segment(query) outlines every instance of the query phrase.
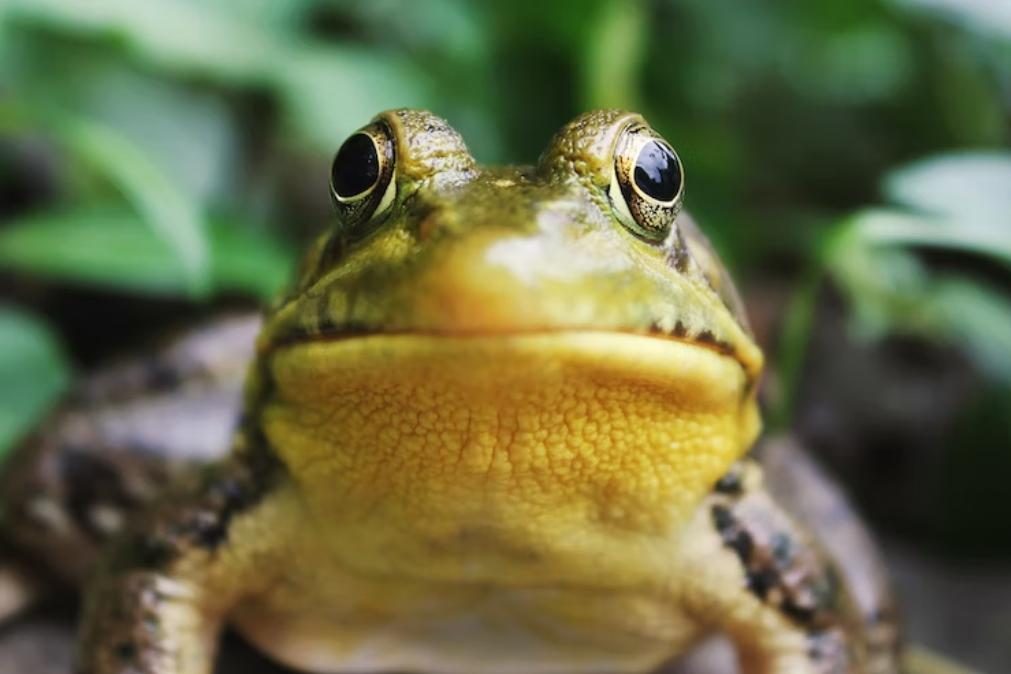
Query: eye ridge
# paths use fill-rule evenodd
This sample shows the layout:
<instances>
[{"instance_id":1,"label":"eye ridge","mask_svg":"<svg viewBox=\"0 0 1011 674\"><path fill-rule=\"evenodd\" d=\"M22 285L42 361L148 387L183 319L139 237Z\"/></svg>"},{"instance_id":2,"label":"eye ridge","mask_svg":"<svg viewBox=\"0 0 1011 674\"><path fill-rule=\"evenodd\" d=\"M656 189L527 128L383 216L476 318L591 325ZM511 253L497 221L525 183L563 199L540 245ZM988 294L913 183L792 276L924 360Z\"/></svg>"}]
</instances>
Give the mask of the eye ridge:
<instances>
[{"instance_id":1,"label":"eye ridge","mask_svg":"<svg viewBox=\"0 0 1011 674\"><path fill-rule=\"evenodd\" d=\"M357 132L348 138L340 147L333 161L331 178L334 191L338 198L346 199L361 195L376 185L380 177L380 165L378 148L370 135L362 132Z\"/></svg>"}]
</instances>

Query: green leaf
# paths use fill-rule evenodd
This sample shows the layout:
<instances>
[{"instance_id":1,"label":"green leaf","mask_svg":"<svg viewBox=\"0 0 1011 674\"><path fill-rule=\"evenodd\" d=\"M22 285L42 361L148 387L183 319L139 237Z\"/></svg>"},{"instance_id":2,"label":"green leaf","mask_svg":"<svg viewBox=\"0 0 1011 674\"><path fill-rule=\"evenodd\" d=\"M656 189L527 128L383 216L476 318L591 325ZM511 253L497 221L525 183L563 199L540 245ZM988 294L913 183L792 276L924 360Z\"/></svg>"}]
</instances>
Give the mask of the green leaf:
<instances>
[{"instance_id":1,"label":"green leaf","mask_svg":"<svg viewBox=\"0 0 1011 674\"><path fill-rule=\"evenodd\" d=\"M943 248L992 257L1011 267L1011 222L1004 228L992 226L992 221L976 221L968 219L953 219L886 209L869 209L859 213L851 222L854 229L852 235L858 237L866 246L913 246Z\"/></svg>"},{"instance_id":2,"label":"green leaf","mask_svg":"<svg viewBox=\"0 0 1011 674\"><path fill-rule=\"evenodd\" d=\"M885 192L893 202L912 210L868 209L845 221L824 255L829 271L850 298L859 327L863 332L877 336L892 331L908 331L961 344L983 371L1001 378L1011 376L1011 349L1007 345L1011 306L986 285L956 276L930 273L908 248L929 246L992 259L1011 270L1011 153L1003 152L950 154L922 161L893 172L885 181Z\"/></svg>"},{"instance_id":3,"label":"green leaf","mask_svg":"<svg viewBox=\"0 0 1011 674\"><path fill-rule=\"evenodd\" d=\"M968 354L977 362L980 371L989 377L1011 383L1011 301L1001 293L980 283L956 277L938 279L934 287L931 302L936 321L947 328L955 343L963 345Z\"/></svg>"},{"instance_id":4,"label":"green leaf","mask_svg":"<svg viewBox=\"0 0 1011 674\"><path fill-rule=\"evenodd\" d=\"M238 291L254 295L264 300L272 300L291 279L295 265L295 251L290 247L267 235L235 222L224 220L215 220L210 228L213 287L220 291Z\"/></svg>"},{"instance_id":5,"label":"green leaf","mask_svg":"<svg viewBox=\"0 0 1011 674\"><path fill-rule=\"evenodd\" d=\"M270 11L240 12L243 2L217 3L186 0L98 0L70 3L60 0L7 0L6 15L18 23L37 24L90 37L112 36L138 59L167 71L201 75L226 84L266 89L281 99L288 120L312 149L330 153L349 132L368 121L378 110L396 107L429 107L433 101L429 94L432 85L423 69L392 53L345 45L335 46L295 32L292 20L272 21Z\"/></svg>"},{"instance_id":6,"label":"green leaf","mask_svg":"<svg viewBox=\"0 0 1011 674\"><path fill-rule=\"evenodd\" d=\"M956 274L931 273L905 245L925 243L985 253L985 239L975 240L952 235L947 239L935 235L936 222L929 218L904 213L876 210L860 213L844 222L826 249L825 262L830 274L849 299L858 333L873 340L890 333L916 334L958 346L976 363L980 372L999 381L1011 384L1011 303L997 291L985 284Z\"/></svg>"},{"instance_id":7,"label":"green leaf","mask_svg":"<svg viewBox=\"0 0 1011 674\"><path fill-rule=\"evenodd\" d=\"M0 453L5 452L36 423L66 387L70 378L69 369L61 350L52 334L40 321L13 307L0 304L0 414Z\"/></svg>"},{"instance_id":8,"label":"green leaf","mask_svg":"<svg viewBox=\"0 0 1011 674\"><path fill-rule=\"evenodd\" d=\"M135 215L120 208L111 207L39 214L8 224L0 233L0 264L25 272L61 280L158 295L187 295L189 291L187 273L165 241L143 225ZM209 274L210 289L217 291L238 291L264 298L272 297L285 283L292 267L293 257L290 249L265 236L231 222L213 221L208 229L210 249Z\"/></svg>"},{"instance_id":9,"label":"green leaf","mask_svg":"<svg viewBox=\"0 0 1011 674\"><path fill-rule=\"evenodd\" d=\"M384 43L406 47L410 52L436 56L440 60L444 58L455 65L460 66L481 61L487 58L491 40L490 27L486 22L488 5L461 0L426 0L411 2L400 0L345 0L338 5L334 3L321 9L352 17L362 34L382 36Z\"/></svg>"},{"instance_id":10,"label":"green leaf","mask_svg":"<svg viewBox=\"0 0 1011 674\"><path fill-rule=\"evenodd\" d=\"M186 291L184 271L170 249L132 214L119 209L95 210L47 213L8 223L0 233L0 261L6 266L25 272L66 280L160 294L180 294Z\"/></svg>"},{"instance_id":11,"label":"green leaf","mask_svg":"<svg viewBox=\"0 0 1011 674\"><path fill-rule=\"evenodd\" d=\"M211 2L194 2L186 0L145 0L142 4L131 0L88 0L84 2L67 2L63 0L7 0L2 14L21 23L33 23L82 35L112 37L144 59L160 66L183 71L212 75L221 80L247 84L261 81L271 62L283 49L277 36L236 14L228 14Z\"/></svg>"},{"instance_id":12,"label":"green leaf","mask_svg":"<svg viewBox=\"0 0 1011 674\"><path fill-rule=\"evenodd\" d=\"M645 53L647 17L641 1L611 0L597 10L597 16L586 41L586 54L582 62L583 98L587 108L607 108L640 109L637 84L640 70Z\"/></svg>"},{"instance_id":13,"label":"green leaf","mask_svg":"<svg viewBox=\"0 0 1011 674\"><path fill-rule=\"evenodd\" d=\"M1011 156L1011 152L994 151L990 152L967 152L948 154L918 162L893 172L885 180L885 191L888 197L897 204L919 211L946 216L957 222L973 221L990 227L1002 233L1011 246Z\"/></svg>"},{"instance_id":14,"label":"green leaf","mask_svg":"<svg viewBox=\"0 0 1011 674\"><path fill-rule=\"evenodd\" d=\"M289 54L287 61L273 72L272 81L284 104L288 120L313 149L327 154L337 148L347 135L356 128L363 125L379 111L390 108L430 106L426 76L406 62L368 49L344 46L340 47L308 47Z\"/></svg>"},{"instance_id":15,"label":"green leaf","mask_svg":"<svg viewBox=\"0 0 1011 674\"><path fill-rule=\"evenodd\" d=\"M110 184L132 205L141 217L142 224L152 229L167 245L166 255L174 257L183 271L188 293L197 298L208 291L208 243L198 205L184 194L155 161L136 144L110 126L48 108L0 101L0 130L40 130L54 137L77 161L86 165Z\"/></svg>"},{"instance_id":16,"label":"green leaf","mask_svg":"<svg viewBox=\"0 0 1011 674\"><path fill-rule=\"evenodd\" d=\"M1003 0L897 0L902 4L921 10L930 11L957 21L978 32L1011 40L1011 4Z\"/></svg>"},{"instance_id":17,"label":"green leaf","mask_svg":"<svg viewBox=\"0 0 1011 674\"><path fill-rule=\"evenodd\" d=\"M80 116L114 130L157 166L178 192L193 204L204 206L234 198L238 175L242 175L240 138L233 110L217 92L197 88L147 72L140 72L119 60L115 65L104 62L100 65L81 66L80 80L66 65L61 69L70 77L75 77L78 91L67 97L68 103L62 109L72 109Z\"/></svg>"},{"instance_id":18,"label":"green leaf","mask_svg":"<svg viewBox=\"0 0 1011 674\"><path fill-rule=\"evenodd\" d=\"M911 79L915 66L911 46L900 31L887 24L864 23L792 41L792 48L786 44L780 55L782 72L787 75L793 86L805 89L805 94L837 104L855 104L889 100Z\"/></svg>"},{"instance_id":19,"label":"green leaf","mask_svg":"<svg viewBox=\"0 0 1011 674\"><path fill-rule=\"evenodd\" d=\"M175 258L181 266L189 293L199 297L208 291L208 245L202 220L195 205L182 194L160 168L134 144L111 128L78 118L64 118L58 122L59 134L76 155L110 180L135 207L145 223L168 245L167 255Z\"/></svg>"},{"instance_id":20,"label":"green leaf","mask_svg":"<svg viewBox=\"0 0 1011 674\"><path fill-rule=\"evenodd\" d=\"M779 395L771 396L768 420L770 430L780 431L789 428L795 407L798 389L808 349L807 345L813 330L820 277L816 272L810 272L797 284L784 313L776 355L778 366Z\"/></svg>"}]
</instances>

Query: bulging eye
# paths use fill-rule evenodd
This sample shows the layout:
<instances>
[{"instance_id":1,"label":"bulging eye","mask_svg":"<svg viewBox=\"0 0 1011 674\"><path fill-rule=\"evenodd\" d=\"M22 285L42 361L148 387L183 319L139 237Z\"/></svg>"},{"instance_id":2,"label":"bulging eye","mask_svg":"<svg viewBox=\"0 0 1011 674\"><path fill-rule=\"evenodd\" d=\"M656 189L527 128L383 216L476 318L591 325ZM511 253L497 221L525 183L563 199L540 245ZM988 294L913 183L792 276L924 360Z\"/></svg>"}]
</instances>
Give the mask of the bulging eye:
<instances>
[{"instance_id":1,"label":"bulging eye","mask_svg":"<svg viewBox=\"0 0 1011 674\"><path fill-rule=\"evenodd\" d=\"M679 158L670 145L645 124L638 123L624 130L617 141L614 154L614 171L609 193L612 205L618 217L627 228L638 235L651 241L662 241L668 236L682 206L684 188L683 169Z\"/></svg>"},{"instance_id":2,"label":"bulging eye","mask_svg":"<svg viewBox=\"0 0 1011 674\"><path fill-rule=\"evenodd\" d=\"M331 195L343 225L354 233L365 233L366 225L379 222L392 204L396 196L395 163L396 158L395 143L388 127L382 122L376 122L352 134L340 147L333 161L330 180Z\"/></svg>"}]
</instances>

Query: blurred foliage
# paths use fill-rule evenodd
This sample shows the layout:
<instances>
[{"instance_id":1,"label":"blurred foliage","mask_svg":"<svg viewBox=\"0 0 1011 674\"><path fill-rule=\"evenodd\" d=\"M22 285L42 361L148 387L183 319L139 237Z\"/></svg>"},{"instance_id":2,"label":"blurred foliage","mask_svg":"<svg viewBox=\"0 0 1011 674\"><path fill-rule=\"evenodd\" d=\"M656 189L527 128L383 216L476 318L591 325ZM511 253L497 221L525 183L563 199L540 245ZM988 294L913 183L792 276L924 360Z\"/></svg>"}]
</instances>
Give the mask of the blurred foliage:
<instances>
[{"instance_id":1,"label":"blurred foliage","mask_svg":"<svg viewBox=\"0 0 1011 674\"><path fill-rule=\"evenodd\" d=\"M1004 289L977 274L975 264L966 271L934 270L917 255L917 250L932 249L949 251L991 262L1002 270L1005 282L1011 274L1011 152L945 154L889 173L884 180L884 191L895 206L862 210L838 223L812 255L814 273L800 283L787 316L779 361L786 388L781 409L774 411L776 423L788 424L795 390L815 312L812 306L825 273L846 296L853 315L853 334L861 340L876 340L892 334L909 334L961 346L985 376L1006 387L1011 385L1011 300Z\"/></svg>"},{"instance_id":2,"label":"blurred foliage","mask_svg":"<svg viewBox=\"0 0 1011 674\"><path fill-rule=\"evenodd\" d=\"M328 222L326 163L343 138L381 109L399 106L430 107L461 130L480 161L531 162L561 123L588 107L611 106L638 109L677 146L687 165L689 205L739 277L785 279L798 287L783 327L779 363L786 390L777 417L787 423L819 284L828 278L842 290L852 311L854 333L867 338L905 332L959 345L989 377L1011 382L1011 309L1007 296L1011 239L1008 141L1011 104L1011 16L1000 0L851 0L838 2L691 0L474 3L461 0L145 0L2 0L0 7L0 257L5 279L53 288L72 286L206 303L227 294L267 299L281 287L302 241ZM55 347L20 360L13 350L34 348L20 321L0 324L0 338L14 330L5 358L57 370ZM929 250L958 256L957 270L934 264ZM56 391L39 375L39 391Z\"/></svg>"},{"instance_id":3,"label":"blurred foliage","mask_svg":"<svg viewBox=\"0 0 1011 674\"><path fill-rule=\"evenodd\" d=\"M963 344L982 372L1004 382L1011 382L1011 301L993 285L964 273L932 272L909 250L917 247L946 249L990 259L1011 273L1011 152L1003 154L942 156L890 174L885 182L887 195L907 210L874 210L861 212L844 224L826 252L825 263L829 272L848 295L862 333L875 336L894 331L910 331Z\"/></svg>"},{"instance_id":4,"label":"blurred foliage","mask_svg":"<svg viewBox=\"0 0 1011 674\"><path fill-rule=\"evenodd\" d=\"M170 244L163 239L136 214L116 205L44 213L13 221L0 234L0 258L12 267L51 278L147 293L184 295L193 292L192 269ZM271 299L288 278L289 252L277 248L261 234L212 217L200 230L200 244L209 247L209 262L202 267L202 289L215 292L240 291Z\"/></svg>"},{"instance_id":5,"label":"blurred foliage","mask_svg":"<svg viewBox=\"0 0 1011 674\"><path fill-rule=\"evenodd\" d=\"M51 401L65 389L68 381L68 368L58 346L45 326L24 313L11 307L0 304L0 381L4 382L0 389L0 446L6 446L30 429L47 409Z\"/></svg>"}]
</instances>

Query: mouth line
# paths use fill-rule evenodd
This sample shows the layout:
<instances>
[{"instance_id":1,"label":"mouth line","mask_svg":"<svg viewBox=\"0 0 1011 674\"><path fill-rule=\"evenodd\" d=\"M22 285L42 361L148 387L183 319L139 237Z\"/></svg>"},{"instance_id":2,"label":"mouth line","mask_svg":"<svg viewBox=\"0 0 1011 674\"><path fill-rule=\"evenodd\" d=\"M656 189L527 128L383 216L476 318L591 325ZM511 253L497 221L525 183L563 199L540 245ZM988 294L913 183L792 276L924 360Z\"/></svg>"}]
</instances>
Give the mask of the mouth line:
<instances>
[{"instance_id":1,"label":"mouth line","mask_svg":"<svg viewBox=\"0 0 1011 674\"><path fill-rule=\"evenodd\" d=\"M483 330L381 329L365 325L346 325L330 327L316 331L295 331L273 339L265 347L266 352L312 343L348 341L373 337L421 337L454 339L538 336L597 333L641 337L694 346L734 360L742 369L750 382L755 378L743 360L731 344L717 338L711 331L705 330L695 335L688 334L682 323L678 322L672 330L665 330L656 325L644 330L626 329L602 329L571 327L528 329L508 331Z\"/></svg>"}]
</instances>

